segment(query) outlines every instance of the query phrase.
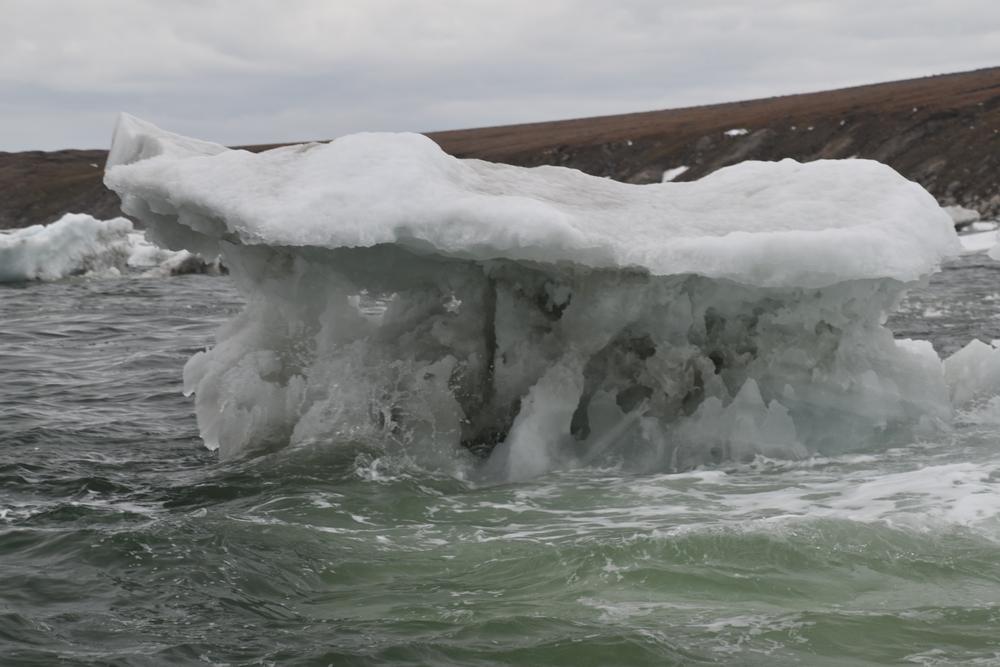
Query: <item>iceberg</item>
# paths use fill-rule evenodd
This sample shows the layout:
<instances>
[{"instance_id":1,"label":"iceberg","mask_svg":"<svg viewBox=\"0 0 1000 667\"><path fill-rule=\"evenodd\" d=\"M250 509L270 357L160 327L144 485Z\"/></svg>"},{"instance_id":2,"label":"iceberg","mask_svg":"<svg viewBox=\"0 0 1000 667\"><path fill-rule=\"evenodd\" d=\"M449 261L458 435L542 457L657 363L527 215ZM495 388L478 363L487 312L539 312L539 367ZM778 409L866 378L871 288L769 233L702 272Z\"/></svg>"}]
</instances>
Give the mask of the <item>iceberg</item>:
<instances>
[{"instance_id":1,"label":"iceberg","mask_svg":"<svg viewBox=\"0 0 1000 667\"><path fill-rule=\"evenodd\" d=\"M144 270L144 276L159 277L189 273L221 273L225 270L218 260L208 260L184 250L172 251L151 244L141 232L134 231L132 221L119 217L103 221L86 214L68 213L49 225L37 225L0 233L0 282L51 281L73 276L117 277L131 269Z\"/></svg>"},{"instance_id":2,"label":"iceberg","mask_svg":"<svg viewBox=\"0 0 1000 667\"><path fill-rule=\"evenodd\" d=\"M98 220L88 215L71 213L48 225L36 225L7 232L0 232L0 283L39 280L55 280L73 275L92 274L117 274L126 268L132 247L129 235L133 229L131 221L124 218Z\"/></svg>"},{"instance_id":3,"label":"iceberg","mask_svg":"<svg viewBox=\"0 0 1000 667\"><path fill-rule=\"evenodd\" d=\"M927 192L881 163L865 160L744 162L693 182L629 185L558 167L525 168L452 157L422 135L371 133L254 153L175 135L128 115L120 116L104 179L159 246L222 257L247 300L246 308L218 332L215 347L195 355L184 368L185 391L193 394L202 439L227 458L309 443L369 442L392 448L422 465L462 464L494 479L525 479L564 465L611 462L671 471L756 455L799 457L866 447L899 433L946 424L954 411L942 364L928 343L896 340L883 324L904 292L961 250L950 218Z\"/></svg>"}]
</instances>

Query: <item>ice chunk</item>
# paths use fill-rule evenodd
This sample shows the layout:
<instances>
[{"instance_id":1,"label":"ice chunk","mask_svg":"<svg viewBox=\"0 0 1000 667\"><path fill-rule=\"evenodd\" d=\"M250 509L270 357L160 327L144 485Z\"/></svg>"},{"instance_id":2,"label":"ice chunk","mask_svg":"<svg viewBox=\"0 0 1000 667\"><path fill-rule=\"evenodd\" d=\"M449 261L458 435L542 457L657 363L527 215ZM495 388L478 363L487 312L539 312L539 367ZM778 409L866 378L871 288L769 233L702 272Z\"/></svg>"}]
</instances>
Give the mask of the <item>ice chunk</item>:
<instances>
[{"instance_id":1,"label":"ice chunk","mask_svg":"<svg viewBox=\"0 0 1000 667\"><path fill-rule=\"evenodd\" d=\"M933 271L960 248L950 219L924 190L875 161L746 163L721 170L698 182L634 186L555 167L528 169L450 157L420 135L366 134L254 154L181 139L126 117L106 177L128 213L141 217L156 240L194 251L219 250L248 301L245 311L220 331L215 349L194 356L185 369L185 389L193 393L204 442L230 457L300 442L360 440L398 448L414 458L439 461L469 451L489 459L484 469L515 480L575 462L622 460L669 470L758 453L793 456L863 447L888 430L951 417L948 389L934 351L918 343L897 343L882 323L909 284Z\"/></svg>"},{"instance_id":2,"label":"ice chunk","mask_svg":"<svg viewBox=\"0 0 1000 667\"><path fill-rule=\"evenodd\" d=\"M988 399L1000 393L1000 349L975 339L944 361L944 371L953 404L959 407L967 406L974 401Z\"/></svg>"},{"instance_id":3,"label":"ice chunk","mask_svg":"<svg viewBox=\"0 0 1000 667\"><path fill-rule=\"evenodd\" d=\"M142 232L131 232L129 235L129 241L130 251L127 260L128 266L135 268L149 268L157 266L171 256L173 252L154 245L148 242Z\"/></svg>"},{"instance_id":4,"label":"ice chunk","mask_svg":"<svg viewBox=\"0 0 1000 667\"><path fill-rule=\"evenodd\" d=\"M131 247L127 263L130 268L144 269L143 277L163 277L192 274L205 274L218 275L226 272L220 258L206 259L199 255L186 250L172 251L149 243L142 233L132 233L130 237Z\"/></svg>"},{"instance_id":5,"label":"ice chunk","mask_svg":"<svg viewBox=\"0 0 1000 667\"><path fill-rule=\"evenodd\" d=\"M559 448L568 444L572 436L567 426L571 423L584 387L582 368L578 360L571 357L548 368L544 375L532 386L522 401L520 410L512 425L507 439L494 454L495 465L499 466L505 479L520 480L537 476L550 470L558 457Z\"/></svg>"},{"instance_id":6,"label":"ice chunk","mask_svg":"<svg viewBox=\"0 0 1000 667\"><path fill-rule=\"evenodd\" d=\"M680 451L687 450L686 455L696 454L700 459L706 454L717 461L749 459L758 454L771 457L804 458L809 452L798 439L794 423L787 410L777 398L766 404L754 379L748 378L729 404L725 406L719 398L712 397L704 401L690 419L682 421L671 437ZM672 454L676 466L678 454ZM704 462L696 459L688 464Z\"/></svg>"},{"instance_id":7,"label":"ice chunk","mask_svg":"<svg viewBox=\"0 0 1000 667\"><path fill-rule=\"evenodd\" d=\"M106 169L112 165L132 164L154 156L166 155L171 156L212 155L222 153L229 150L220 145L182 136L164 131L149 123L123 112L119 117L114 131L112 144L106 163Z\"/></svg>"},{"instance_id":8,"label":"ice chunk","mask_svg":"<svg viewBox=\"0 0 1000 667\"><path fill-rule=\"evenodd\" d=\"M677 167L665 170L662 175L661 182L669 182L674 180L689 170L689 166L682 165Z\"/></svg>"},{"instance_id":9,"label":"ice chunk","mask_svg":"<svg viewBox=\"0 0 1000 667\"><path fill-rule=\"evenodd\" d=\"M50 225L37 225L0 234L0 282L9 282L35 280L55 280L69 276L90 273L115 273L125 269L131 248L129 235L132 231L132 223L124 218L98 220L86 214L67 214Z\"/></svg>"},{"instance_id":10,"label":"ice chunk","mask_svg":"<svg viewBox=\"0 0 1000 667\"><path fill-rule=\"evenodd\" d=\"M951 217L956 227L963 227L979 221L981 217L979 211L958 205L953 205L944 207L944 211Z\"/></svg>"},{"instance_id":11,"label":"ice chunk","mask_svg":"<svg viewBox=\"0 0 1000 667\"><path fill-rule=\"evenodd\" d=\"M67 214L50 225L38 225L8 232L0 232L0 282L13 282L33 280L54 280L77 275L118 276L130 269L146 269L145 276L166 276L187 273L219 273L223 270L217 259L206 260L185 250L171 251L154 245L145 239L143 233L134 231L130 220L121 217L108 220L100 220L86 214Z\"/></svg>"},{"instance_id":12,"label":"ice chunk","mask_svg":"<svg viewBox=\"0 0 1000 667\"><path fill-rule=\"evenodd\" d=\"M998 238L996 229L985 231L980 231L958 235L962 246L963 253L978 253L990 251L997 243Z\"/></svg>"}]
</instances>

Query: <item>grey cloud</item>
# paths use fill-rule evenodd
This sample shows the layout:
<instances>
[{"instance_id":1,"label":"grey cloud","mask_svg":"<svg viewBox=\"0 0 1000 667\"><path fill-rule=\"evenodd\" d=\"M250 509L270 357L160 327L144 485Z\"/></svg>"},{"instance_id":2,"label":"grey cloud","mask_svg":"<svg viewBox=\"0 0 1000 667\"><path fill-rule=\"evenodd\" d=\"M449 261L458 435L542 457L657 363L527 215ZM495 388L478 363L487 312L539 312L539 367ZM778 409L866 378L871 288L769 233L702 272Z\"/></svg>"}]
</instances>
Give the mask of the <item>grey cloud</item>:
<instances>
[{"instance_id":1,"label":"grey cloud","mask_svg":"<svg viewBox=\"0 0 1000 667\"><path fill-rule=\"evenodd\" d=\"M0 25L0 150L105 145L117 109L143 115L171 129L226 143L254 143L326 138L357 130L427 130L634 111L740 99L996 65L1000 5L990 0L954 0L916 3L900 0L776 0L691 2L638 0L611 3L595 0L367 0L358 2L235 0L161 2L157 0L0 0L0 10L9 20Z\"/></svg>"}]
</instances>

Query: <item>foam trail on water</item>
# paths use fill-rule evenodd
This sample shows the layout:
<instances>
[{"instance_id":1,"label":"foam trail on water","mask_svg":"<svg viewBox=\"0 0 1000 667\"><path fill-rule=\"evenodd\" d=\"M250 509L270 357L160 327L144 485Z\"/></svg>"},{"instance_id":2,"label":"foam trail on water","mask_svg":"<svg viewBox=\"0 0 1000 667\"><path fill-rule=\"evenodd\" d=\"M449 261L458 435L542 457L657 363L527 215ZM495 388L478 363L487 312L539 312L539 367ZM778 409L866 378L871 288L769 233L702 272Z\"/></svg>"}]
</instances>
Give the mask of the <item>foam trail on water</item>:
<instances>
[{"instance_id":1,"label":"foam trail on water","mask_svg":"<svg viewBox=\"0 0 1000 667\"><path fill-rule=\"evenodd\" d=\"M881 164L865 160L749 163L723 169L697 182L632 186L553 167L530 169L452 158L420 135L366 134L254 154L174 135L125 115L116 131L105 180L160 245L210 254L221 252L248 301L245 310L219 332L216 347L193 357L185 369L185 389L194 394L203 439L226 456L240 456L300 442L376 442L424 465L450 468L488 457L482 473L505 479L524 479L573 462L617 462L643 469L680 470L727 459L745 460L759 454L792 458L863 448L899 435L945 427L952 416L956 384L928 343L895 340L882 323L907 289L960 251L950 218L923 189Z\"/></svg>"}]
</instances>

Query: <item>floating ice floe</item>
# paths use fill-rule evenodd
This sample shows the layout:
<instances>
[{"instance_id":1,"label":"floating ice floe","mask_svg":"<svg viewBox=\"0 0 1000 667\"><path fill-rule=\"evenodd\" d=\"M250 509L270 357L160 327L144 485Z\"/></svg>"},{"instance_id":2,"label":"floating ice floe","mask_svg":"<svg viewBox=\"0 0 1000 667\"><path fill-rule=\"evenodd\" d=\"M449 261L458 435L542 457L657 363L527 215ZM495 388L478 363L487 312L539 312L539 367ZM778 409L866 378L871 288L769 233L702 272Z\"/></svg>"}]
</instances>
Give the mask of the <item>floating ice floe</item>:
<instances>
[{"instance_id":1,"label":"floating ice floe","mask_svg":"<svg viewBox=\"0 0 1000 667\"><path fill-rule=\"evenodd\" d=\"M990 251L997 243L997 222L981 220L981 215L977 210L961 206L956 205L942 207L953 221L955 228L961 230L959 238L965 253L977 253Z\"/></svg>"},{"instance_id":2,"label":"floating ice floe","mask_svg":"<svg viewBox=\"0 0 1000 667\"><path fill-rule=\"evenodd\" d=\"M978 340L974 340L944 361L944 370L953 404L960 406L968 405L977 399L989 399L995 397L1000 387L1000 352L995 344L987 344Z\"/></svg>"},{"instance_id":3,"label":"floating ice floe","mask_svg":"<svg viewBox=\"0 0 1000 667\"><path fill-rule=\"evenodd\" d=\"M897 434L944 426L952 416L954 389L930 343L896 340L882 324L905 290L961 250L950 218L920 186L873 161L749 162L729 167L694 182L633 186L558 167L523 168L451 157L425 136L409 134L361 134L253 154L171 134L130 116L122 116L115 133L104 182L121 196L124 211L143 220L152 239L164 246L223 257L249 303L219 334L215 348L192 357L184 371L205 443L231 457L297 443L363 441L394 446L425 465L442 465L472 451L487 461L479 469L498 478L521 479L574 463L614 460L645 468L676 469L758 454L795 457L860 448Z\"/></svg>"},{"instance_id":4,"label":"floating ice floe","mask_svg":"<svg viewBox=\"0 0 1000 667\"><path fill-rule=\"evenodd\" d=\"M71 213L48 225L38 225L0 233L0 282L16 282L37 280L48 281L78 275L117 276L131 269L145 269L152 275L167 275L218 270L217 265L194 256L186 251L169 251L147 242L142 233L134 231L130 220L120 217L107 220L100 220L86 214Z\"/></svg>"},{"instance_id":5,"label":"floating ice floe","mask_svg":"<svg viewBox=\"0 0 1000 667\"><path fill-rule=\"evenodd\" d=\"M992 229L983 231L977 231L961 234L959 237L964 253L977 253L990 251L996 245L998 240L996 227Z\"/></svg>"},{"instance_id":6,"label":"floating ice floe","mask_svg":"<svg viewBox=\"0 0 1000 667\"><path fill-rule=\"evenodd\" d=\"M173 251L151 244L142 232L134 232L129 235L131 246L128 262L130 268L143 270L142 275L146 277L161 277L192 274L223 274L226 270L218 257L209 260L199 255L186 250Z\"/></svg>"},{"instance_id":7,"label":"floating ice floe","mask_svg":"<svg viewBox=\"0 0 1000 667\"><path fill-rule=\"evenodd\" d=\"M956 227L962 227L979 221L981 217L980 211L958 205L952 205L943 207L944 211L951 217Z\"/></svg>"},{"instance_id":8,"label":"floating ice floe","mask_svg":"<svg viewBox=\"0 0 1000 667\"><path fill-rule=\"evenodd\" d=\"M689 167L684 165L665 170L662 175L661 182L671 182L683 174L688 171Z\"/></svg>"},{"instance_id":9,"label":"floating ice floe","mask_svg":"<svg viewBox=\"0 0 1000 667\"><path fill-rule=\"evenodd\" d=\"M129 236L133 224L125 218L98 220L86 214L68 214L50 225L37 225L0 234L0 282L9 282L33 280L54 280L68 276L89 273L116 274L125 269L131 249Z\"/></svg>"}]
</instances>

